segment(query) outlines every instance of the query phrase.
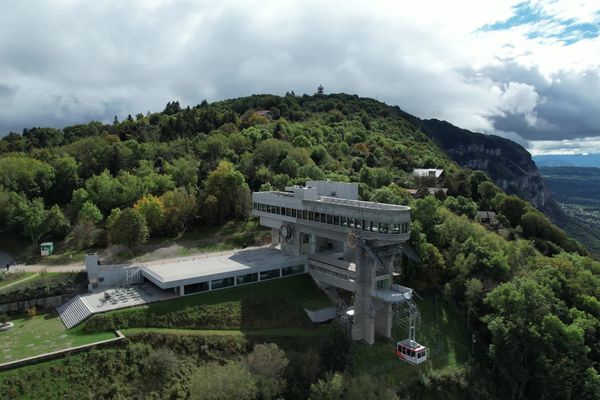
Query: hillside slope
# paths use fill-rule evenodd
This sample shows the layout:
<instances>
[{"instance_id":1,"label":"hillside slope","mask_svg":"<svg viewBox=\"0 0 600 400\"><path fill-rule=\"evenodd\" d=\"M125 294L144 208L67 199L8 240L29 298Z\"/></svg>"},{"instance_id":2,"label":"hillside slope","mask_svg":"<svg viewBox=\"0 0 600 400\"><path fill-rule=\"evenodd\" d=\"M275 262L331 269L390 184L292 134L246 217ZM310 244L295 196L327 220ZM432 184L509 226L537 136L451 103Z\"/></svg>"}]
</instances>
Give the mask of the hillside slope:
<instances>
[{"instance_id":1,"label":"hillside slope","mask_svg":"<svg viewBox=\"0 0 600 400\"><path fill-rule=\"evenodd\" d=\"M578 240L585 244L592 251L597 253L597 233L584 224L565 213L556 201L539 171L530 153L517 143L501 137L472 132L455 126L447 122L434 119L422 120L408 114L407 118L443 149L450 157L462 167L481 170L487 173L494 182L507 193L514 194L531 203L537 208L548 216L552 221Z\"/></svg>"}]
</instances>

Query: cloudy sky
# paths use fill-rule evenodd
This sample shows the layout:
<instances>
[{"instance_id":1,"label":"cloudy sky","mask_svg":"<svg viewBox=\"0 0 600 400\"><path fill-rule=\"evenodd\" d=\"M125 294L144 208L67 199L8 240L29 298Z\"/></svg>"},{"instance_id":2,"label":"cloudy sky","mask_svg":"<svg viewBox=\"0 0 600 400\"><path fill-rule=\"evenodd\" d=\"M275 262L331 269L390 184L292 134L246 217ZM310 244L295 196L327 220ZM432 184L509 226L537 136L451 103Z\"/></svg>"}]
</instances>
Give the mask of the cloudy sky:
<instances>
[{"instance_id":1,"label":"cloudy sky","mask_svg":"<svg viewBox=\"0 0 600 400\"><path fill-rule=\"evenodd\" d=\"M394 1L196 1L142 0L64 1L22 0L1 2L0 20L0 136L30 126L62 126L92 120L112 121L113 116L161 110L170 99L193 105L205 99L210 101L259 93L313 93L320 83L327 92L344 92L377 98L423 118L442 118L467 129L509 137L530 149L535 154L558 153L600 153L600 0Z\"/></svg>"}]
</instances>

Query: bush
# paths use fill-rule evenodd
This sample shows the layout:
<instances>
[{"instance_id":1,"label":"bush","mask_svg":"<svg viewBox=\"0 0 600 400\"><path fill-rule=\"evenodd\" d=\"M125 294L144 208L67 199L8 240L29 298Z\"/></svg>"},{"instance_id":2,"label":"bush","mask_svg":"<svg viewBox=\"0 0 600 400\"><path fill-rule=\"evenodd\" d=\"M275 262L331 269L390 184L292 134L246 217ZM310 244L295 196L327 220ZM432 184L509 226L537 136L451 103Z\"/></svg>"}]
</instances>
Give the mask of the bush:
<instances>
[{"instance_id":1,"label":"bush","mask_svg":"<svg viewBox=\"0 0 600 400\"><path fill-rule=\"evenodd\" d=\"M249 346L247 339L242 336L217 336L213 335L209 336L193 335L176 335L156 333L139 333L127 336L132 341L142 343L156 349L166 348L178 354L183 354L196 357L208 361L222 361L230 357L238 355L246 354Z\"/></svg>"},{"instance_id":2,"label":"bush","mask_svg":"<svg viewBox=\"0 0 600 400\"><path fill-rule=\"evenodd\" d=\"M27 314L29 318L32 318L36 316L37 314L37 308L34 306L27 310Z\"/></svg>"},{"instance_id":3,"label":"bush","mask_svg":"<svg viewBox=\"0 0 600 400\"><path fill-rule=\"evenodd\" d=\"M133 309L107 314L96 314L86 322L83 328L85 332L95 332L136 327L149 327L201 329L228 329L239 328L241 324L241 312L239 304L232 302L227 302L215 305L201 305L188 307L178 310L173 310L165 313L144 308Z\"/></svg>"}]
</instances>

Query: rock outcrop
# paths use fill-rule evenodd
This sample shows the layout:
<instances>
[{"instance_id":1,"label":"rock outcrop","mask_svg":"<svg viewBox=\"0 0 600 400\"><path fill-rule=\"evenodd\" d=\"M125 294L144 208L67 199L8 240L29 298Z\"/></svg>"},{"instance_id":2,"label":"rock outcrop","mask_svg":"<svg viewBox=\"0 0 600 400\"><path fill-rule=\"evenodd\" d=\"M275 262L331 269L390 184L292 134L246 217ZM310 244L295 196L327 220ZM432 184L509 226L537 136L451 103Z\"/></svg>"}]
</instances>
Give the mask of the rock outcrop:
<instances>
[{"instance_id":1,"label":"rock outcrop","mask_svg":"<svg viewBox=\"0 0 600 400\"><path fill-rule=\"evenodd\" d=\"M529 152L517 143L501 137L476 133L457 127L447 122L433 119L431 120L413 120L425 134L435 142L455 161L463 167L481 170L487 173L494 182L507 193L515 194L531 203L537 208L544 212L554 220L562 219L562 212L553 199Z\"/></svg>"}]
</instances>

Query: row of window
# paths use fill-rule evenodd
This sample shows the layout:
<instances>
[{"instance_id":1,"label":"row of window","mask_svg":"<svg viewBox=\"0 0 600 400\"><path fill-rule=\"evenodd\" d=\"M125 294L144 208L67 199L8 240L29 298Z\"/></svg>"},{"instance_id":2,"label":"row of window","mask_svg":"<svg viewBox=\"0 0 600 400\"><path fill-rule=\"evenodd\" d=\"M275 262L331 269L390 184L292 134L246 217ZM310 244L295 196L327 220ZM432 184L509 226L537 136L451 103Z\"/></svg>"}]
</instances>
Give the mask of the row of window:
<instances>
[{"instance_id":1,"label":"row of window","mask_svg":"<svg viewBox=\"0 0 600 400\"><path fill-rule=\"evenodd\" d=\"M253 203L253 208L258 211L316 222L323 223L356 229L360 229L373 232L387 234L409 233L409 222L396 224L392 224L363 220L344 216L340 216L310 211L270 205L261 203Z\"/></svg>"},{"instance_id":2,"label":"row of window","mask_svg":"<svg viewBox=\"0 0 600 400\"><path fill-rule=\"evenodd\" d=\"M214 290L223 288L252 283L260 281L272 279L297 274L304 272L304 265L296 265L298 266L285 267L280 269L276 269L253 273L213 280L209 282L202 282L193 284L185 285L184 290L184 294L191 294L210 290Z\"/></svg>"},{"instance_id":3,"label":"row of window","mask_svg":"<svg viewBox=\"0 0 600 400\"><path fill-rule=\"evenodd\" d=\"M309 267L311 269L325 274L331 276L341 279L347 280L351 280L349 276L346 274L340 273L329 269L314 265L310 264Z\"/></svg>"}]
</instances>

